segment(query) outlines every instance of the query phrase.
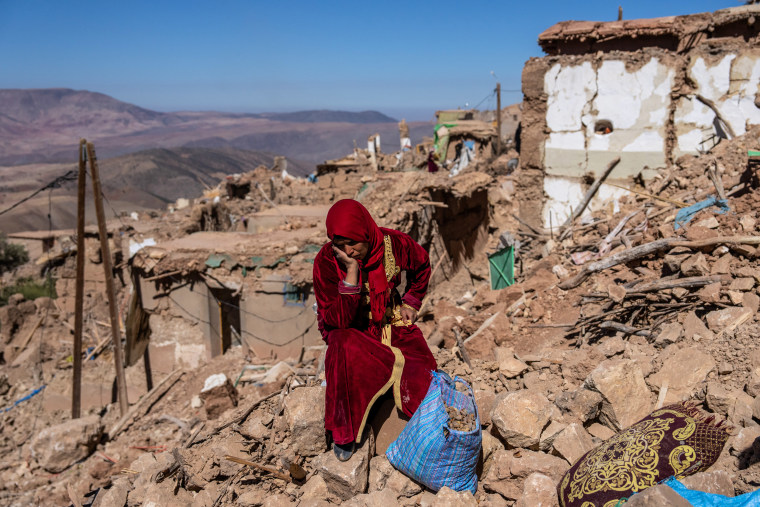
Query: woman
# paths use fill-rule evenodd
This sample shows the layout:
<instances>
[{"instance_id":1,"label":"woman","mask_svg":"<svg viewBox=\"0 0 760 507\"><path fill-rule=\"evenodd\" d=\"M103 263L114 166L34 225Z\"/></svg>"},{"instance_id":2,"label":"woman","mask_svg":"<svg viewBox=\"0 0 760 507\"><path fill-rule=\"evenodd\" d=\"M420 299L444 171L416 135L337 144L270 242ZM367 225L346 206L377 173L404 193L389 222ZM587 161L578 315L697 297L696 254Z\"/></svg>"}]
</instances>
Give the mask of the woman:
<instances>
[{"instance_id":1,"label":"woman","mask_svg":"<svg viewBox=\"0 0 760 507\"><path fill-rule=\"evenodd\" d=\"M325 361L327 389L326 396L325 428L332 433L335 455L342 461L349 459L361 439L369 411L375 401L391 388L397 408L411 417L426 394L436 363L419 328L414 324L428 285L430 266L427 252L405 233L378 227L365 207L356 201L348 199L336 202L329 211L326 220L327 233L331 241L324 245L315 258L313 275L315 295L317 300L319 328L328 346ZM406 271L407 283L403 299L397 290L402 270Z\"/></svg>"}]
</instances>

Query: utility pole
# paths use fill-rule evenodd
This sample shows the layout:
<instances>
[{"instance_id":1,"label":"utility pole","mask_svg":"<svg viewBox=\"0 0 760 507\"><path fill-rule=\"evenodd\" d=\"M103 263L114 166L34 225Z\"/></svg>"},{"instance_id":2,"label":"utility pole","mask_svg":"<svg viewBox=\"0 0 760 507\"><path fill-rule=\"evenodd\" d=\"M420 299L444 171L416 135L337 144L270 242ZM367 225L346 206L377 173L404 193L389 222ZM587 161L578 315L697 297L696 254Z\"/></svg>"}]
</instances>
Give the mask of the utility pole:
<instances>
[{"instance_id":1,"label":"utility pole","mask_svg":"<svg viewBox=\"0 0 760 507\"><path fill-rule=\"evenodd\" d=\"M501 153L501 102L500 93L501 89L499 81L497 82L496 87L497 112L496 116L497 122L497 128L496 151L497 158Z\"/></svg>"},{"instance_id":2,"label":"utility pole","mask_svg":"<svg viewBox=\"0 0 760 507\"><path fill-rule=\"evenodd\" d=\"M108 239L105 216L103 207L101 185L93 143L87 142L87 154L89 159L93 186L94 197L101 247L102 261L105 273L106 290L108 299L116 375L118 396L121 416L125 415L129 409L122 354L121 341L121 334L113 280L113 270Z\"/></svg>"},{"instance_id":3,"label":"utility pole","mask_svg":"<svg viewBox=\"0 0 760 507\"><path fill-rule=\"evenodd\" d=\"M72 415L72 419L78 419L81 414L81 389L83 314L84 278L85 240L84 236L86 177L86 141L81 138L79 146L78 200L77 205L77 234L76 277L75 310L73 357Z\"/></svg>"}]
</instances>

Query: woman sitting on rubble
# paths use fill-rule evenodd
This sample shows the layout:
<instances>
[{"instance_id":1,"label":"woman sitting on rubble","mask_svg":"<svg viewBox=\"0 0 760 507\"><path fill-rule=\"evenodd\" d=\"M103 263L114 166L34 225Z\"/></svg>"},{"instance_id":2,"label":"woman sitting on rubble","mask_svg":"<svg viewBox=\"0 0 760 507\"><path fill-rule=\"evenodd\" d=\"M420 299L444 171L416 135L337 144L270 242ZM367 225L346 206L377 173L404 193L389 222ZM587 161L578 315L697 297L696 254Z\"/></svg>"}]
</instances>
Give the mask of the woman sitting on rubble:
<instances>
[{"instance_id":1,"label":"woman sitting on rubble","mask_svg":"<svg viewBox=\"0 0 760 507\"><path fill-rule=\"evenodd\" d=\"M327 235L332 241L325 244L315 258L313 275L315 296L317 300L319 329L328 346L325 361L326 377L325 428L332 433L335 454L340 461L349 460L361 438L370 409L378 398L392 388L396 407L409 417L413 415L427 392L436 363L419 328L414 324L422 301L426 293L431 271L427 252L408 235L395 230L378 227L366 208L357 201L346 199L333 204L326 218ZM407 285L403 299L397 290L402 270L406 271Z\"/></svg>"}]
</instances>

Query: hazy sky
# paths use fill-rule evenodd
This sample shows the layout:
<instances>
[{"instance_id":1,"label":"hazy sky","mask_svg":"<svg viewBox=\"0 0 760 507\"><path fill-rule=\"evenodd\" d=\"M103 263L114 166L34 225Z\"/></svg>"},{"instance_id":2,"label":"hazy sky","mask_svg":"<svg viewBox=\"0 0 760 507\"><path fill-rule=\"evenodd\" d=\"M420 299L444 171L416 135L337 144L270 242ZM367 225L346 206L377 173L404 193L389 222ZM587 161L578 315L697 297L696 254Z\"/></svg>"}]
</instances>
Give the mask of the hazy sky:
<instances>
[{"instance_id":1,"label":"hazy sky","mask_svg":"<svg viewBox=\"0 0 760 507\"><path fill-rule=\"evenodd\" d=\"M668 0L504 1L358 1L246 1L240 0L126 1L0 0L0 88L40 88L63 87L101 92L130 103L158 111L203 110L262 112L307 109L379 110L396 117L428 120L435 109L470 106L495 107L495 100L487 98L497 83L491 72L502 82L504 105L520 101L520 77L523 64L529 57L543 55L536 41L539 33L560 20L615 20L618 4L623 6L625 19L696 13L741 5L740 0Z\"/></svg>"}]
</instances>

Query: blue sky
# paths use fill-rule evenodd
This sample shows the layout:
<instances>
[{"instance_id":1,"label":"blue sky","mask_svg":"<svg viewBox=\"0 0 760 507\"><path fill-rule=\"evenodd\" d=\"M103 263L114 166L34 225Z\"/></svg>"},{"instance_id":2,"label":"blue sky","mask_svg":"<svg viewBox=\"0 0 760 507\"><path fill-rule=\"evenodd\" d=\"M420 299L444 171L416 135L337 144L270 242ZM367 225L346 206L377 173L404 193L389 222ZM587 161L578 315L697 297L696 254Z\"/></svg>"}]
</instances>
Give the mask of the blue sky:
<instances>
[{"instance_id":1,"label":"blue sky","mask_svg":"<svg viewBox=\"0 0 760 507\"><path fill-rule=\"evenodd\" d=\"M378 2L346 1L244 1L240 0L124 1L0 0L0 88L40 88L63 87L101 92L130 103L158 111L211 110L238 112L267 112L309 109L378 110L399 118L430 119L435 109L471 106L496 107L490 95L498 77L504 90L502 104L520 102L520 79L523 63L530 57L543 55L536 41L539 33L560 20L616 20L618 4L623 6L625 19L696 13L741 5L740 0L657 0L515 1L426 2L389 0Z\"/></svg>"}]
</instances>

